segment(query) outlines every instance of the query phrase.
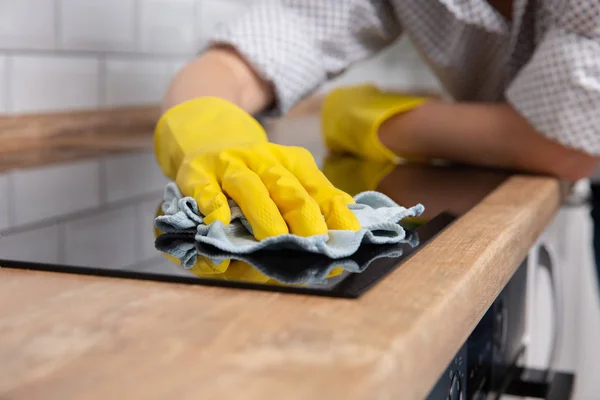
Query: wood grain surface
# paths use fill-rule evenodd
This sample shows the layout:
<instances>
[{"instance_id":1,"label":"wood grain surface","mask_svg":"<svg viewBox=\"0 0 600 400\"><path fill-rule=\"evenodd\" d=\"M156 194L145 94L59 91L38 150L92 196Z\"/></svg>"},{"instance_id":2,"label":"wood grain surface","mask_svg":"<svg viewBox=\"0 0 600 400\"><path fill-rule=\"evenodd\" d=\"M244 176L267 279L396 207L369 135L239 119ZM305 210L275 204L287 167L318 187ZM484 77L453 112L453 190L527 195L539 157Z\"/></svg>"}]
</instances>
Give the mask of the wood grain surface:
<instances>
[{"instance_id":1,"label":"wood grain surface","mask_svg":"<svg viewBox=\"0 0 600 400\"><path fill-rule=\"evenodd\" d=\"M231 399L420 399L424 397L526 255L530 247L558 210L562 188L556 180L543 177L513 176L506 181L407 262L357 301L219 288L192 286L0 269L0 399ZM313 120L293 119L279 122L272 136L279 139L287 134L293 143L309 140L294 135L296 124L318 123Z\"/></svg>"},{"instance_id":2,"label":"wood grain surface","mask_svg":"<svg viewBox=\"0 0 600 400\"><path fill-rule=\"evenodd\" d=\"M11 147L3 146L1 150L6 152L26 146L33 142L27 139L45 139L71 135L85 136L86 134L104 132L113 134L118 131L123 132L152 132L155 125L160 115L160 108L156 106L140 106L136 107L113 108L33 114L0 115L0 141L8 145L10 140Z\"/></svg>"},{"instance_id":3,"label":"wood grain surface","mask_svg":"<svg viewBox=\"0 0 600 400\"><path fill-rule=\"evenodd\" d=\"M15 168L29 168L86 158L97 157L111 153L119 153L127 151L147 150L152 144L152 133L159 115L159 108L154 106L49 113L36 115L8 115L0 116L0 173Z\"/></svg>"}]
</instances>

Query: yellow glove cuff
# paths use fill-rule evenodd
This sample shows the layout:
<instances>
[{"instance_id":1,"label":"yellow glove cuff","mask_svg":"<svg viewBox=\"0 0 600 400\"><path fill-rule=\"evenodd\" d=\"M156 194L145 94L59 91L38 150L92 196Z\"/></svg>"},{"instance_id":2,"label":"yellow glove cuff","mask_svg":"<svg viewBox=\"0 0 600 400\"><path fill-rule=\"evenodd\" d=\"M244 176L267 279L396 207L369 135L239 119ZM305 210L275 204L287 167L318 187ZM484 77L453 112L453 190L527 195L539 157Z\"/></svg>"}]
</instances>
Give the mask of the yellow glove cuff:
<instances>
[{"instance_id":1,"label":"yellow glove cuff","mask_svg":"<svg viewBox=\"0 0 600 400\"><path fill-rule=\"evenodd\" d=\"M371 146L365 149L370 159L381 161L388 160L398 165L405 157L399 156L383 145L379 139L379 130L382 124L390 118L398 114L409 111L423 104L427 100L423 98L396 96L395 99L380 98L372 104L370 112L372 112L374 119L370 128L369 135ZM378 157L377 154L381 154L382 158Z\"/></svg>"},{"instance_id":2,"label":"yellow glove cuff","mask_svg":"<svg viewBox=\"0 0 600 400\"><path fill-rule=\"evenodd\" d=\"M262 126L249 114L239 107L230 102L220 98L212 97L204 97L187 101L177 105L166 111L161 117L156 126L154 138L154 149L157 160L165 175L174 180L184 157L214 148L225 148L244 143L267 141L267 136Z\"/></svg>"},{"instance_id":3,"label":"yellow glove cuff","mask_svg":"<svg viewBox=\"0 0 600 400\"><path fill-rule=\"evenodd\" d=\"M348 152L380 163L391 162L398 165L403 159L384 146L379 140L378 133L380 126L391 117L418 107L428 100L427 98L401 95L383 92L370 84L356 87L335 89L325 99L322 109L322 118L323 130L328 148L335 152Z\"/></svg>"}]
</instances>

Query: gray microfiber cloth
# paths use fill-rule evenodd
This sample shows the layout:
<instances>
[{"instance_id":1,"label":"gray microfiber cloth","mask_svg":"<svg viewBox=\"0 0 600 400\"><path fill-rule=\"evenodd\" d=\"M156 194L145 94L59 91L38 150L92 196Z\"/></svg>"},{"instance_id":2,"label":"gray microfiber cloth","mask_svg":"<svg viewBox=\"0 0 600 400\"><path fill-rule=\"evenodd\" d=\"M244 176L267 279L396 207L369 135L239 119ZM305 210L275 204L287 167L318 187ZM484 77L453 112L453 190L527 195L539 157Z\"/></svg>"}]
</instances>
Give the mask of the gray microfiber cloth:
<instances>
[{"instance_id":1,"label":"gray microfiber cloth","mask_svg":"<svg viewBox=\"0 0 600 400\"><path fill-rule=\"evenodd\" d=\"M232 254L221 251L213 247L196 242L193 235L169 233L161 235L156 239L155 246L158 250L179 259L183 269L190 270L195 266L199 257L205 257L217 266L226 260L237 260L245 262L262 273L262 274L283 284L300 284L323 285L328 283L328 276L334 268L339 267L351 273L358 273L362 272L378 259L387 258L398 258L404 253L399 245L389 245L377 246L371 245L363 246L361 250L349 257L333 260L322 255L304 252L286 253L284 264L280 253L269 251L260 251L250 254ZM410 231L408 243L412 248L419 244L418 236Z\"/></svg>"},{"instance_id":2,"label":"gray microfiber cloth","mask_svg":"<svg viewBox=\"0 0 600 400\"><path fill-rule=\"evenodd\" d=\"M247 254L262 250L295 250L325 255L333 259L339 259L352 255L364 244L395 244L409 241L406 232L398 223L404 218L421 216L425 208L420 204L410 208L402 207L381 193L372 191L363 192L353 197L356 203L348 206L357 217L362 227L359 231L330 230L328 235L317 235L309 237L301 237L290 233L258 241L252 234L252 228L235 202L229 201L231 212L231 222L228 227L219 221L206 225L203 221L203 215L199 212L196 201L191 197L183 197L176 184L170 182L165 188L162 209L164 215L156 217L155 226L164 233L180 233L185 232L195 234L195 240L203 244L211 245L222 251L234 254Z\"/></svg>"}]
</instances>

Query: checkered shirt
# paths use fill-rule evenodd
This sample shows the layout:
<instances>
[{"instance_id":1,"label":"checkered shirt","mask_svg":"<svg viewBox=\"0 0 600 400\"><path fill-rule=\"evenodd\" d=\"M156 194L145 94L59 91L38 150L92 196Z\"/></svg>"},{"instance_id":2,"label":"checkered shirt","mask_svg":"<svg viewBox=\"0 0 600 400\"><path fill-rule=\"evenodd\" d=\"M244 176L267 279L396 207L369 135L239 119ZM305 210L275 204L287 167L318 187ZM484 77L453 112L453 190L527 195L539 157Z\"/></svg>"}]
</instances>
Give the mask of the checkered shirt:
<instances>
[{"instance_id":1,"label":"checkered shirt","mask_svg":"<svg viewBox=\"0 0 600 400\"><path fill-rule=\"evenodd\" d=\"M285 113L297 102L327 80L341 73L353 63L368 57L392 43L402 34L407 35L450 95L458 101L508 102L541 133L566 146L600 156L600 0L514 0L512 22L505 19L485 0L264 0L253 5L247 13L218 27L210 38L212 42L232 45L250 62L259 74L273 84L277 99L277 112Z\"/></svg>"}]
</instances>

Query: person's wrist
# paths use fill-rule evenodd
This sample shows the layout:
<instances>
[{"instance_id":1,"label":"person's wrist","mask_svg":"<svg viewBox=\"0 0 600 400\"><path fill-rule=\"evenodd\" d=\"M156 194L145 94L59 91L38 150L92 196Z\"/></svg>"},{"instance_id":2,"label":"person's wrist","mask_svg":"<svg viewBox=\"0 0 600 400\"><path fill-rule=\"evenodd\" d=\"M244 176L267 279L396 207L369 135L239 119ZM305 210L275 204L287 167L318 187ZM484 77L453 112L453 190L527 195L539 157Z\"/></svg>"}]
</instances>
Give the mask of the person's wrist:
<instances>
[{"instance_id":1,"label":"person's wrist","mask_svg":"<svg viewBox=\"0 0 600 400\"><path fill-rule=\"evenodd\" d=\"M262 77L254 70L243 56L232 47L224 45L216 45L207 50L184 66L174 77L163 99L162 108L162 113L181 103L197 98L211 96L223 98L235 104L251 114L258 113L274 101L274 91L271 84Z\"/></svg>"},{"instance_id":2,"label":"person's wrist","mask_svg":"<svg viewBox=\"0 0 600 400\"><path fill-rule=\"evenodd\" d=\"M419 147L419 138L425 126L422 122L432 114L431 110L439 105L443 101L435 99L431 99L416 107L410 110L394 115L381 124L378 131L378 137L382 145L401 157L408 157L413 156Z\"/></svg>"}]
</instances>

